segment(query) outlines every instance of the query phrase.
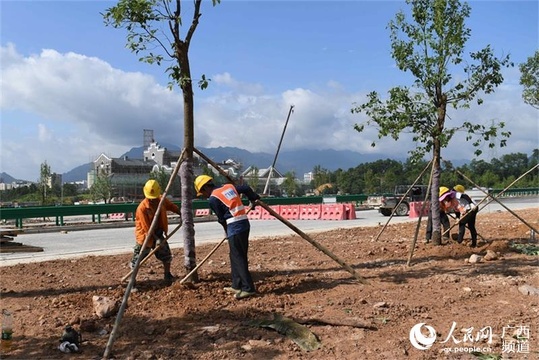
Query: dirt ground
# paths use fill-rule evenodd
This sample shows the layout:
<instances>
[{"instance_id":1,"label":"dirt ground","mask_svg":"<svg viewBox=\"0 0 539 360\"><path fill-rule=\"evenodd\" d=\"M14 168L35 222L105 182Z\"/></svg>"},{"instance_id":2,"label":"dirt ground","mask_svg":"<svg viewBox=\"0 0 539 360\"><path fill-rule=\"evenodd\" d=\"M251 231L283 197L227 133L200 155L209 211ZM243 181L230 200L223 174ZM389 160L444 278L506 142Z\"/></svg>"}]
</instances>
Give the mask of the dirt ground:
<instances>
[{"instance_id":1,"label":"dirt ground","mask_svg":"<svg viewBox=\"0 0 539 360\"><path fill-rule=\"evenodd\" d=\"M111 357L120 359L476 359L468 353L472 351L501 356L484 358L539 359L539 295L522 291L523 284L539 289L538 256L525 254L516 250L512 243L531 244L530 228L509 212L478 215L479 248L469 248L469 233L463 245L452 241L442 246L425 243L423 221L410 266L407 262L417 223L391 224L375 242L382 227L362 227L310 234L312 238L327 247L370 283L364 286L338 264L299 236L272 237L250 242L250 267L260 295L238 301L222 289L229 284L228 244L223 244L199 271L200 282L191 287L175 283L168 287L163 284L161 264L153 258L142 267L138 275L137 291L131 293L112 348ZM1 307L14 313L14 340L12 350L1 357L7 359L101 359L117 317L97 318L91 298L96 295L122 302L126 286L119 281L127 273L130 254L26 264L0 268ZM253 326L252 320L272 319L275 313L302 323L320 340L320 349L305 351L289 337L271 328ZM82 333L81 353L64 354L57 349L65 324L71 324ZM539 208L514 212L535 228L539 227ZM183 250L174 250L173 273L181 279L183 272ZM430 330L436 333L436 340L429 349L419 350L412 345L410 333L414 325L422 323L412 337L427 347L432 344ZM468 261L472 254L484 255L491 250L499 257L474 263ZM197 259L203 259L216 244L197 246Z\"/></svg>"}]
</instances>

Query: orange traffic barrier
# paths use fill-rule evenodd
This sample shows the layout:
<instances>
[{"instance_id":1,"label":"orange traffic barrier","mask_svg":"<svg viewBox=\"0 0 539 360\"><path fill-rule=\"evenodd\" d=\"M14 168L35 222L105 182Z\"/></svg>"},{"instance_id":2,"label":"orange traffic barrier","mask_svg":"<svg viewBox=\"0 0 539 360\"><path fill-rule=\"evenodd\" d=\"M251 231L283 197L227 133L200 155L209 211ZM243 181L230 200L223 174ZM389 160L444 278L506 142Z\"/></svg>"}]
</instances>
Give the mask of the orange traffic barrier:
<instances>
[{"instance_id":1,"label":"orange traffic barrier","mask_svg":"<svg viewBox=\"0 0 539 360\"><path fill-rule=\"evenodd\" d=\"M196 209L195 213L195 217L207 216L210 215L210 209Z\"/></svg>"},{"instance_id":2,"label":"orange traffic barrier","mask_svg":"<svg viewBox=\"0 0 539 360\"><path fill-rule=\"evenodd\" d=\"M344 204L325 204L322 208L322 212L321 219L324 220L344 220L346 219L345 215L346 213Z\"/></svg>"},{"instance_id":3,"label":"orange traffic barrier","mask_svg":"<svg viewBox=\"0 0 539 360\"><path fill-rule=\"evenodd\" d=\"M261 213L261 215L260 219L263 220L273 220L277 219L266 210L262 208ZM279 214L280 210L280 205L274 205L270 206L270 208Z\"/></svg>"},{"instance_id":4,"label":"orange traffic barrier","mask_svg":"<svg viewBox=\"0 0 539 360\"><path fill-rule=\"evenodd\" d=\"M113 220L128 220L129 216L130 218L131 213L114 213L109 215L109 218Z\"/></svg>"},{"instance_id":5,"label":"orange traffic barrier","mask_svg":"<svg viewBox=\"0 0 539 360\"><path fill-rule=\"evenodd\" d=\"M247 215L249 220L259 220L261 219L262 211L266 211L260 207L256 207L255 209L251 209L248 213Z\"/></svg>"},{"instance_id":6,"label":"orange traffic barrier","mask_svg":"<svg viewBox=\"0 0 539 360\"><path fill-rule=\"evenodd\" d=\"M352 220L357 218L356 215L355 205L352 203L345 203L344 205L345 207L346 219Z\"/></svg>"},{"instance_id":7,"label":"orange traffic barrier","mask_svg":"<svg viewBox=\"0 0 539 360\"><path fill-rule=\"evenodd\" d=\"M281 205L279 215L288 220L298 220L300 217L300 206L298 205Z\"/></svg>"},{"instance_id":8,"label":"orange traffic barrier","mask_svg":"<svg viewBox=\"0 0 539 360\"><path fill-rule=\"evenodd\" d=\"M299 219L304 220L317 220L321 218L321 211L322 205L320 204L307 204L303 205L300 205L299 215Z\"/></svg>"},{"instance_id":9,"label":"orange traffic barrier","mask_svg":"<svg viewBox=\"0 0 539 360\"><path fill-rule=\"evenodd\" d=\"M423 207L423 203L424 202L421 201L417 202L410 202L409 205L409 218L416 218L420 216L421 211ZM427 202L424 207L423 212L421 216L428 216L428 214L430 207L430 202Z\"/></svg>"}]
</instances>

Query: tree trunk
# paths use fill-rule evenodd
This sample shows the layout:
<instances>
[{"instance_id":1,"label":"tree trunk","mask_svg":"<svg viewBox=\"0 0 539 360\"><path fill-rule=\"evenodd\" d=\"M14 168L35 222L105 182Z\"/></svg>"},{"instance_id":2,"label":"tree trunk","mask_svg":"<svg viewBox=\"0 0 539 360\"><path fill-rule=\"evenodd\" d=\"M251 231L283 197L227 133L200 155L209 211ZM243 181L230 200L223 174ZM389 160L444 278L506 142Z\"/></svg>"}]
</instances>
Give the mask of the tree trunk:
<instances>
[{"instance_id":1,"label":"tree trunk","mask_svg":"<svg viewBox=\"0 0 539 360\"><path fill-rule=\"evenodd\" d=\"M194 218L192 208L193 193L192 189L193 179L193 165L192 156L183 162L180 168L181 188L182 202L181 200L182 230L184 245L184 262L185 274L187 274L196 267L196 250L195 241ZM198 276L196 272L191 275L189 282L198 282Z\"/></svg>"},{"instance_id":2,"label":"tree trunk","mask_svg":"<svg viewBox=\"0 0 539 360\"><path fill-rule=\"evenodd\" d=\"M432 174L431 197L432 227L432 240L435 245L441 245L441 232L440 209L440 205L438 200L439 196L440 178L441 173L440 168L440 151L439 142L435 142L435 145L433 151L433 161L432 165L433 169Z\"/></svg>"},{"instance_id":3,"label":"tree trunk","mask_svg":"<svg viewBox=\"0 0 539 360\"><path fill-rule=\"evenodd\" d=\"M444 130L446 113L447 99L446 95L442 93L441 86L437 86L436 94L438 107L437 108L437 127L438 135L433 137L433 164L431 196L432 226L432 239L435 245L442 245L441 232L440 205L438 200L439 196L440 181L441 171L440 163L441 155L441 142L439 138Z\"/></svg>"},{"instance_id":4,"label":"tree trunk","mask_svg":"<svg viewBox=\"0 0 539 360\"><path fill-rule=\"evenodd\" d=\"M184 267L187 274L196 267L196 255L195 242L194 217L192 203L194 197L193 188L194 177L193 172L194 123L194 102L192 85L187 46L182 46L178 52L178 59L180 64L182 81L181 86L183 95L184 111L184 144L186 160L181 166L180 170L181 188L181 213L183 222L184 252ZM190 277L189 281L198 282L198 275L195 271Z\"/></svg>"}]
</instances>

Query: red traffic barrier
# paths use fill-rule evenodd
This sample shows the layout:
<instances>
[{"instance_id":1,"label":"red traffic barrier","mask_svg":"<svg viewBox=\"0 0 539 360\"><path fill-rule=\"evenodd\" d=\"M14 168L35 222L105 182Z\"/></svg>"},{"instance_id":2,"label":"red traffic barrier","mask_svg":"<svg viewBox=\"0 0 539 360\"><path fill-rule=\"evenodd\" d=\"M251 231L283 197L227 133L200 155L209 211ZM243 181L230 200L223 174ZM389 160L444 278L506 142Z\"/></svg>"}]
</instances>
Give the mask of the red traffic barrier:
<instances>
[{"instance_id":1,"label":"red traffic barrier","mask_svg":"<svg viewBox=\"0 0 539 360\"><path fill-rule=\"evenodd\" d=\"M300 205L299 215L299 219L302 220L317 220L321 218L321 209L322 205L320 204L307 204L303 205Z\"/></svg>"},{"instance_id":2,"label":"red traffic barrier","mask_svg":"<svg viewBox=\"0 0 539 360\"><path fill-rule=\"evenodd\" d=\"M281 205L279 215L288 220L298 220L300 217L300 206L298 205Z\"/></svg>"},{"instance_id":3,"label":"red traffic barrier","mask_svg":"<svg viewBox=\"0 0 539 360\"><path fill-rule=\"evenodd\" d=\"M322 212L321 219L324 220L345 220L346 218L346 213L344 204L325 204L322 208Z\"/></svg>"}]
</instances>

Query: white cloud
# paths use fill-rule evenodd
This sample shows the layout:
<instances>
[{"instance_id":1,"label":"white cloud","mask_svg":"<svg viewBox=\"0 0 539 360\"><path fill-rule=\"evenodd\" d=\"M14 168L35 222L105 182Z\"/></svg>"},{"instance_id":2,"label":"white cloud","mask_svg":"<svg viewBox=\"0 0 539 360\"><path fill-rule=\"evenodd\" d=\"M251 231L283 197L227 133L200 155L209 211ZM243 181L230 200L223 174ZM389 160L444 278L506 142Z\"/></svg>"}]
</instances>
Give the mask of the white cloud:
<instances>
[{"instance_id":1,"label":"white cloud","mask_svg":"<svg viewBox=\"0 0 539 360\"><path fill-rule=\"evenodd\" d=\"M182 113L182 104L181 97L160 85L150 76L140 73L127 73L113 68L105 62L99 59L72 53L61 54L54 50L44 50L38 55L33 55L26 58L19 57L19 61L9 61L2 64L2 110L16 109L55 122L60 122L68 126L82 126L87 132L88 136L97 135L111 143L127 146L132 145L136 133L140 139L143 128L168 125L175 130L183 129L178 120ZM11 59L18 58L11 53Z\"/></svg>"},{"instance_id":2,"label":"white cloud","mask_svg":"<svg viewBox=\"0 0 539 360\"><path fill-rule=\"evenodd\" d=\"M84 163L90 162L102 152L117 157L132 147L142 145L143 129L154 129L157 142L181 145L183 138L183 113L182 96L177 91L171 92L152 77L138 72L127 72L114 68L103 60L74 53L60 53L54 50L43 50L40 54L27 56L20 55L12 44L0 48L2 97L1 170L17 177L32 180L38 176L39 165L46 160L54 172L64 172ZM384 157L402 157L415 146L406 135L397 144L391 139L378 140L376 128L369 128L360 134L353 129L354 124L365 120L365 114L351 114L350 110L354 102L361 103L369 89L353 92L348 91L335 80L328 81L326 88L316 90L305 88L284 89L281 93L266 94L261 85L237 81L230 72L212 76L211 92L197 92L195 99L195 146L204 147L235 146L253 152L267 152L272 154L276 151L290 106L294 105L282 146L283 150L306 149L334 149L380 154ZM507 129L513 133L507 148L499 150L494 156L512 152L530 153L533 148L538 146L538 111L522 102L517 72L508 72L506 83L493 94L485 96L485 104L467 110L451 111L449 125L454 126L466 119L487 124L493 120L506 122ZM473 159L471 144L464 143L464 134L458 134L457 143L443 153L445 159ZM374 139L378 144L374 149L370 146Z\"/></svg>"},{"instance_id":3,"label":"white cloud","mask_svg":"<svg viewBox=\"0 0 539 360\"><path fill-rule=\"evenodd\" d=\"M263 90L263 86L259 84L241 82L233 78L231 74L227 72L221 74L217 74L211 77L211 81L210 85L214 83L219 86L223 87L227 87L234 91L252 94L262 94Z\"/></svg>"},{"instance_id":4,"label":"white cloud","mask_svg":"<svg viewBox=\"0 0 539 360\"><path fill-rule=\"evenodd\" d=\"M52 139L52 135L51 133L44 124L39 124L38 127L38 137L39 141L44 143L48 142Z\"/></svg>"}]
</instances>

